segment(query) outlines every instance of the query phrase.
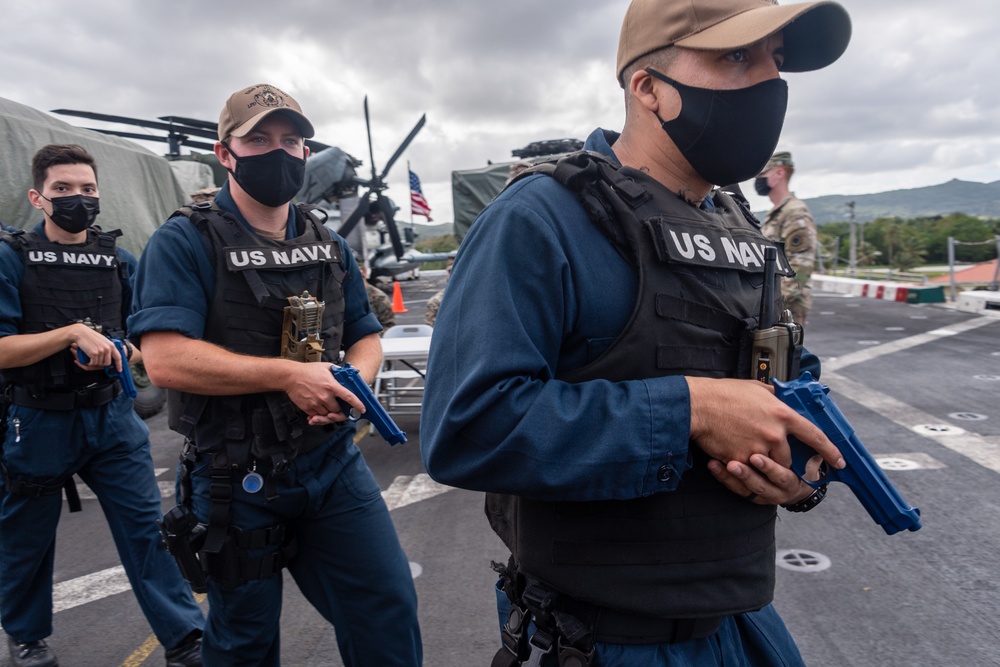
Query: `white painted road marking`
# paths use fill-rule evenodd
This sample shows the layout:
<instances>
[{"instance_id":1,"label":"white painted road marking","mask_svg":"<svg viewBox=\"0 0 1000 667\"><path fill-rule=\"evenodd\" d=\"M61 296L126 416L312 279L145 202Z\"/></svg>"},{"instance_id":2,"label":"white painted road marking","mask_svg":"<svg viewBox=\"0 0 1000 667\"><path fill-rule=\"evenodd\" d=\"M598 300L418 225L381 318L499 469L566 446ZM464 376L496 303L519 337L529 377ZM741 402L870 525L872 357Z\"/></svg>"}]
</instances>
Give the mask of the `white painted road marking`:
<instances>
[{"instance_id":1,"label":"white painted road marking","mask_svg":"<svg viewBox=\"0 0 1000 667\"><path fill-rule=\"evenodd\" d=\"M172 498L175 494L175 485L173 481L159 481L157 482L162 498ZM96 500L97 498L93 491L80 480L77 478L76 484L78 491L81 500ZM154 474L156 478L171 468L154 468Z\"/></svg>"},{"instance_id":2,"label":"white painted road marking","mask_svg":"<svg viewBox=\"0 0 1000 667\"><path fill-rule=\"evenodd\" d=\"M395 479L388 489L381 493L390 511L411 504L422 501L449 491L453 488L435 482L424 472L411 477L407 476L400 476Z\"/></svg>"},{"instance_id":3,"label":"white painted road marking","mask_svg":"<svg viewBox=\"0 0 1000 667\"><path fill-rule=\"evenodd\" d=\"M898 424L936 442L941 445L956 452L993 471L1000 473L1000 436L982 436L951 425L954 430L935 432L925 429L917 432L917 427L931 423L941 422L940 418L928 414L887 395L838 374L825 372L822 377L822 381L831 386L831 395L836 401L836 395L840 394Z\"/></svg>"},{"instance_id":4,"label":"white painted road marking","mask_svg":"<svg viewBox=\"0 0 1000 667\"><path fill-rule=\"evenodd\" d=\"M120 565L56 584L53 588L53 604L54 612L58 612L131 590L124 568ZM454 489L434 482L425 472L412 476L401 476L396 478L387 490L381 493L390 511L443 494Z\"/></svg>"},{"instance_id":5,"label":"white painted road marking","mask_svg":"<svg viewBox=\"0 0 1000 667\"><path fill-rule=\"evenodd\" d=\"M878 357L910 348L949 336L960 334L997 321L994 317L980 317L945 327L872 347L868 349L844 355L832 361L824 361L823 366L824 370L835 371L840 370L848 366L869 361ZM862 341L858 344L866 343Z\"/></svg>"}]
</instances>

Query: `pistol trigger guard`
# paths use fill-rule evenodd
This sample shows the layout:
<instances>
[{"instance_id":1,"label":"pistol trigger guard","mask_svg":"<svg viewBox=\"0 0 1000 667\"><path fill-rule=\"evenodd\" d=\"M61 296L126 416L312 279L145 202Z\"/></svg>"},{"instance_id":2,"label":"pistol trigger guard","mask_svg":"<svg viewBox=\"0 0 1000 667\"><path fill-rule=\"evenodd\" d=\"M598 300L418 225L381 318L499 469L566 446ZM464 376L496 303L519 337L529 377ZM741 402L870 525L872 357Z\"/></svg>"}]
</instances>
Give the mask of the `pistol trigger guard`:
<instances>
[{"instance_id":1,"label":"pistol trigger guard","mask_svg":"<svg viewBox=\"0 0 1000 667\"><path fill-rule=\"evenodd\" d=\"M355 410L350 404L345 401L338 399L342 411L347 417L347 421L353 422L357 422L362 416L352 416Z\"/></svg>"},{"instance_id":2,"label":"pistol trigger guard","mask_svg":"<svg viewBox=\"0 0 1000 667\"><path fill-rule=\"evenodd\" d=\"M825 486L831 481L835 481L834 476L828 463L825 460L820 463L819 470L819 479L814 481L805 478L805 470L799 475L800 479L809 486L814 489L818 489Z\"/></svg>"}]
</instances>

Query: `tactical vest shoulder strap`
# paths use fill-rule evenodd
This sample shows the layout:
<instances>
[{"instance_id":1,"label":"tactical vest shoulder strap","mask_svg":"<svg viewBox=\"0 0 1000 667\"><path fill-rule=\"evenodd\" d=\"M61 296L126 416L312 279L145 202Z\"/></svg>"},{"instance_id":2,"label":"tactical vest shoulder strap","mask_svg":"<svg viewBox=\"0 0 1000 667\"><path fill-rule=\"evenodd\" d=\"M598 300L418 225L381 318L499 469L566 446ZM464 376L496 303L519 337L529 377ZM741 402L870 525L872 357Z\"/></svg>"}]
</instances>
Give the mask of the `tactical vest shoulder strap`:
<instances>
[{"instance_id":1,"label":"tactical vest shoulder strap","mask_svg":"<svg viewBox=\"0 0 1000 667\"><path fill-rule=\"evenodd\" d=\"M755 228L760 229L763 223L753 214L749 202L741 192L736 190L719 190L717 194L722 194L726 195L736 202L740 211L746 220L752 224Z\"/></svg>"},{"instance_id":2,"label":"tactical vest shoulder strap","mask_svg":"<svg viewBox=\"0 0 1000 667\"><path fill-rule=\"evenodd\" d=\"M310 221L316 226L323 227L328 217L325 211L316 205L305 203L296 203L295 207L306 219Z\"/></svg>"},{"instance_id":3,"label":"tactical vest shoulder strap","mask_svg":"<svg viewBox=\"0 0 1000 667\"><path fill-rule=\"evenodd\" d=\"M215 257L217 253L212 246L210 234L208 229L209 225L221 236L226 246L238 246L242 242L240 236L248 232L241 229L242 225L233 215L221 210L214 201L194 204L179 209L174 214L186 216L195 224L202 233L204 243L209 257ZM268 298L268 291L256 270L249 269L241 272L246 280L259 305L263 305Z\"/></svg>"},{"instance_id":4,"label":"tactical vest shoulder strap","mask_svg":"<svg viewBox=\"0 0 1000 667\"><path fill-rule=\"evenodd\" d=\"M117 246L117 239L123 235L122 229L117 229L104 232L100 226L92 224L91 229L97 233L98 237L98 245L103 249L115 249ZM115 252L117 264L117 271L120 279L125 281L128 277L127 263L120 261L116 250Z\"/></svg>"},{"instance_id":5,"label":"tactical vest shoulder strap","mask_svg":"<svg viewBox=\"0 0 1000 667\"><path fill-rule=\"evenodd\" d=\"M17 251L23 258L27 243L26 232L21 229L13 229L0 232L0 241L5 242Z\"/></svg>"},{"instance_id":6,"label":"tactical vest shoulder strap","mask_svg":"<svg viewBox=\"0 0 1000 667\"><path fill-rule=\"evenodd\" d=\"M539 173L549 176L574 193L593 223L606 234L620 254L634 267L638 264L634 226L626 222L636 216L631 212L651 199L651 194L641 185L621 174L619 164L608 156L592 151L579 151L557 159L539 163L521 173L510 182L513 183L529 175Z\"/></svg>"}]
</instances>

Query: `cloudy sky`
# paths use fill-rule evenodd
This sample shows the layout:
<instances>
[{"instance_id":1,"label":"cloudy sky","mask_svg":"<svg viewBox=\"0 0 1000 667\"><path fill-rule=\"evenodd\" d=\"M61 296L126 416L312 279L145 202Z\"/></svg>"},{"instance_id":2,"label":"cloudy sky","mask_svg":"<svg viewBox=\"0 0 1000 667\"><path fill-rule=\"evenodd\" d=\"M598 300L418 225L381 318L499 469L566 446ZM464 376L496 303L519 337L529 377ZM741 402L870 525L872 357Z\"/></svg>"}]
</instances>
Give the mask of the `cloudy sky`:
<instances>
[{"instance_id":1,"label":"cloudy sky","mask_svg":"<svg viewBox=\"0 0 1000 667\"><path fill-rule=\"evenodd\" d=\"M0 96L40 109L80 109L148 119L169 114L214 120L228 95L242 86L266 81L293 93L317 129L317 139L340 147L368 163L362 99L369 98L376 163L381 166L424 112L428 123L389 176L390 196L407 208L406 160L421 178L436 221L452 220L451 171L511 160L510 151L537 140L570 137L583 139L596 125L619 130L624 116L614 71L618 32L628 0L370 0L201 1L93 0L72 3L53 0L6 0L0 30ZM780 148L792 151L799 169L792 186L801 197L867 193L937 184L954 178L983 182L1000 181L1000 74L1000 18L985 0L841 0L852 16L855 34L844 58L821 72L789 75L790 103ZM754 210L769 208L767 200L751 195ZM61 116L70 124L95 126L99 123ZM165 144L143 143L161 153Z\"/></svg>"}]
</instances>

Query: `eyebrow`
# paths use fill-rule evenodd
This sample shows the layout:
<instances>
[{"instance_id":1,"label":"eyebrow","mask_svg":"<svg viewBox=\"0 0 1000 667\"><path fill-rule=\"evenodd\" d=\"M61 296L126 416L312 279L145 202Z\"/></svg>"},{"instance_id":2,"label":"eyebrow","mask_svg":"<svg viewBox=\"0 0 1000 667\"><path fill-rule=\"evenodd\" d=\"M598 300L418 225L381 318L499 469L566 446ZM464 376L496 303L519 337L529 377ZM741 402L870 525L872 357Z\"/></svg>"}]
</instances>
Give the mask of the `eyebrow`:
<instances>
[{"instance_id":1,"label":"eyebrow","mask_svg":"<svg viewBox=\"0 0 1000 667\"><path fill-rule=\"evenodd\" d=\"M271 134L259 130L253 129L243 138L246 139L256 136L262 136L267 137L271 136ZM290 132L288 133L283 133L278 136L281 138L287 138L291 137L296 138L303 138L300 132Z\"/></svg>"},{"instance_id":2,"label":"eyebrow","mask_svg":"<svg viewBox=\"0 0 1000 667\"><path fill-rule=\"evenodd\" d=\"M56 181L51 184L51 187L62 186L72 186L75 184L65 181ZM88 183L79 184L83 187L96 187L98 183L94 182L86 182Z\"/></svg>"}]
</instances>

